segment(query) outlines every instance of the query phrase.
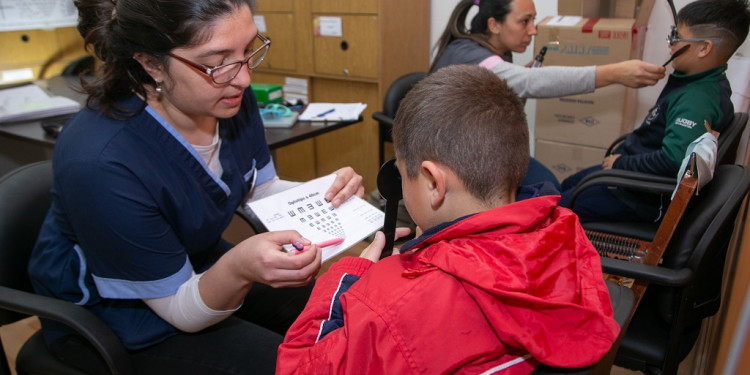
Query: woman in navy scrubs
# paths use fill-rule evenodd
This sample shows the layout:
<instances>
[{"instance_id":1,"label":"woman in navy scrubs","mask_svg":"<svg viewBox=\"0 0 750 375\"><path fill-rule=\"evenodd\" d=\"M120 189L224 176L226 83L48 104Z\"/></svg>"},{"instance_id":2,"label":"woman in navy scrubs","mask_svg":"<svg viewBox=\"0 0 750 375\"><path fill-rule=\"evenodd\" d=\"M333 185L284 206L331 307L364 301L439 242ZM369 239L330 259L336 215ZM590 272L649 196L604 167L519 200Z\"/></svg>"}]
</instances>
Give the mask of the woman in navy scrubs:
<instances>
[{"instance_id":1,"label":"woman in navy scrubs","mask_svg":"<svg viewBox=\"0 0 750 375\"><path fill-rule=\"evenodd\" d=\"M192 1L143 0L77 0L79 31L102 64L96 80L84 85L89 95L87 106L66 125L55 146L53 200L28 268L37 293L74 302L91 310L108 324L128 348L138 374L273 373L277 347L284 333L307 302L312 281L322 265L319 249L294 255L281 251L281 245L305 241L296 231L274 232L255 235L233 246L220 238L240 203L288 188L292 183L278 179L266 141L257 103L249 87L253 70L269 50L270 41L259 33L253 19L254 0L214 0ZM43 320L43 332L55 356L92 374L107 370L87 341L56 323ZM325 196L335 207L353 194L363 196L362 178L349 167L336 171L337 177Z\"/></svg>"}]
</instances>

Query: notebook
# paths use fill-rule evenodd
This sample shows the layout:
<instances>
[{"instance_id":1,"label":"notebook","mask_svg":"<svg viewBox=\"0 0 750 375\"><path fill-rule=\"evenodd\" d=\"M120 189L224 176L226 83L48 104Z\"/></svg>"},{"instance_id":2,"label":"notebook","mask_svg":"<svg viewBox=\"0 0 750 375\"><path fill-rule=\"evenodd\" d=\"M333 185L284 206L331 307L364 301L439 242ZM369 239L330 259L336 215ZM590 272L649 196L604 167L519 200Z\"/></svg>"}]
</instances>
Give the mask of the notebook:
<instances>
[{"instance_id":1,"label":"notebook","mask_svg":"<svg viewBox=\"0 0 750 375\"><path fill-rule=\"evenodd\" d=\"M47 117L70 114L77 112L81 106L77 101L63 96L54 96L35 84L30 84L0 90L0 122L9 122L40 119Z\"/></svg>"}]
</instances>

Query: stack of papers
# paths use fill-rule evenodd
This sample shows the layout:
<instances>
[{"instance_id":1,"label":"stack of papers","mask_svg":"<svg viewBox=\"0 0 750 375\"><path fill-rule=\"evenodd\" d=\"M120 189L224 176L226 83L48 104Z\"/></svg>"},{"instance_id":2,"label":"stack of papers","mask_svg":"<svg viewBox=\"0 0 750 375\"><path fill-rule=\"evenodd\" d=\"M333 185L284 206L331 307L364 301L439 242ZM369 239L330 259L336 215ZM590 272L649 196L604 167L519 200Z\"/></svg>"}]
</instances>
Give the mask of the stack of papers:
<instances>
[{"instance_id":1,"label":"stack of papers","mask_svg":"<svg viewBox=\"0 0 750 375\"><path fill-rule=\"evenodd\" d=\"M42 118L60 115L71 114L77 112L81 106L77 101L66 97L58 96L53 96L40 87L34 84L29 84L0 90L0 122L9 122L40 119Z\"/></svg>"},{"instance_id":2,"label":"stack of papers","mask_svg":"<svg viewBox=\"0 0 750 375\"><path fill-rule=\"evenodd\" d=\"M367 106L365 103L310 103L305 109L305 111L300 115L299 120L304 121L354 121L358 120L362 112Z\"/></svg>"}]
</instances>

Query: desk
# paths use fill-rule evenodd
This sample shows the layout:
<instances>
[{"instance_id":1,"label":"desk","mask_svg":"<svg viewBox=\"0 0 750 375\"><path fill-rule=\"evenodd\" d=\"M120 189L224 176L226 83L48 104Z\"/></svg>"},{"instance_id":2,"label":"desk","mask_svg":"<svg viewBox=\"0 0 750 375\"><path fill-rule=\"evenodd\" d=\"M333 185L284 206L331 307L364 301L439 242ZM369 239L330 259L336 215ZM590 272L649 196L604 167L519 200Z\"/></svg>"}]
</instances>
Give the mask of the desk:
<instances>
[{"instance_id":1,"label":"desk","mask_svg":"<svg viewBox=\"0 0 750 375\"><path fill-rule=\"evenodd\" d=\"M35 120L15 123L0 124L0 138L5 138L5 140L0 139L0 156L10 157L9 153L17 154L24 151L26 143L32 152L41 149L43 155L40 160L51 158L51 151L55 143L55 138L48 136L41 127L40 121ZM265 130L266 140L271 150L295 143L338 129L361 122L361 117L355 121L313 122L299 121L293 126L289 128L269 128ZM67 96L85 104L86 95L75 90L79 85L77 77L56 76L37 83L56 95ZM18 155L10 160L0 160L0 176L14 168L37 160L31 160Z\"/></svg>"}]
</instances>

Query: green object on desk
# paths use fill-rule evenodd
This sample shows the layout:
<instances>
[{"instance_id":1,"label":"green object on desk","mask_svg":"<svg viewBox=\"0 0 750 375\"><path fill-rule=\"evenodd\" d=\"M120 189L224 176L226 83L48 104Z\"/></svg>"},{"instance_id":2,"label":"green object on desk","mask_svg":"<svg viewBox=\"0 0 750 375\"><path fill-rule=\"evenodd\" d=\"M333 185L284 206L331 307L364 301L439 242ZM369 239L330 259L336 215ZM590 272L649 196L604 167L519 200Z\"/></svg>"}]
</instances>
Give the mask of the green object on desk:
<instances>
[{"instance_id":1,"label":"green object on desk","mask_svg":"<svg viewBox=\"0 0 750 375\"><path fill-rule=\"evenodd\" d=\"M282 103L282 85L278 84L252 83L251 87L256 97L258 104L262 106L273 103Z\"/></svg>"}]
</instances>

